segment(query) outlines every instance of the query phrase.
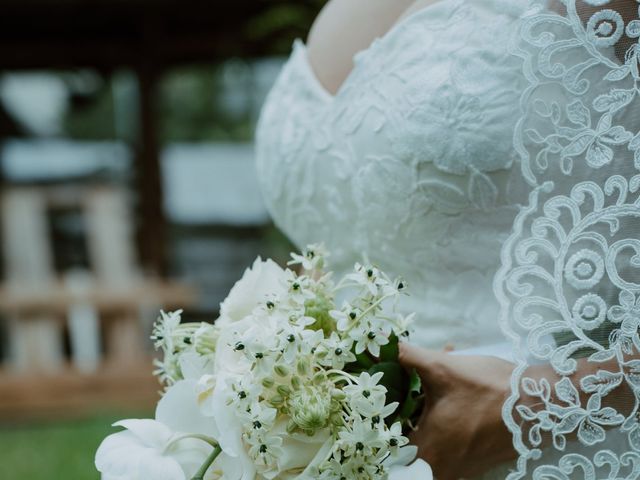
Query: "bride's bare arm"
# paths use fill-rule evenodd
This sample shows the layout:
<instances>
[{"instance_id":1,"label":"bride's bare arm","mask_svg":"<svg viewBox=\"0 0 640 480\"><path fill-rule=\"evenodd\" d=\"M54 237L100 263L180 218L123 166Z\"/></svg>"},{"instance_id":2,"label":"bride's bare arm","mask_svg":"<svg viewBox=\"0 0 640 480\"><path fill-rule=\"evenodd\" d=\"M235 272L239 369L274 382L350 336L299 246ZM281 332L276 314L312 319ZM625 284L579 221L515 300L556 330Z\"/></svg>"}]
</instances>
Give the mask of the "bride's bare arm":
<instances>
[{"instance_id":1,"label":"bride's bare arm","mask_svg":"<svg viewBox=\"0 0 640 480\"><path fill-rule=\"evenodd\" d=\"M494 357L480 356L452 355L442 352L421 349L410 345L402 344L400 356L401 362L407 367L416 368L422 377L427 395L424 413L411 439L419 447L419 455L430 463L438 480L456 480L477 475L517 456L512 443L512 436L502 420L502 408L507 397L510 393L510 382L514 364ZM584 377L595 373L600 369L608 369L606 364L588 362L587 359L579 359L577 372L569 378L579 391L580 380ZM529 367L524 376L536 379L545 378L552 384L561 379L550 365L535 365ZM618 404L608 404L622 413L627 413L631 406L625 401L633 397L632 391L621 391L607 397ZM535 410L541 407L538 398L532 398L520 392L519 402ZM619 368L615 359L609 369L613 371ZM618 389L627 388L624 382ZM586 404L587 399L583 398L581 403ZM544 444L551 441L543 439Z\"/></svg>"},{"instance_id":2,"label":"bride's bare arm","mask_svg":"<svg viewBox=\"0 0 640 480\"><path fill-rule=\"evenodd\" d=\"M373 40L387 32L409 6L413 4L415 0L330 0L325 6L312 26L307 43L310 63L319 80L328 91L335 93L353 68L353 56L358 52L369 47Z\"/></svg>"}]
</instances>

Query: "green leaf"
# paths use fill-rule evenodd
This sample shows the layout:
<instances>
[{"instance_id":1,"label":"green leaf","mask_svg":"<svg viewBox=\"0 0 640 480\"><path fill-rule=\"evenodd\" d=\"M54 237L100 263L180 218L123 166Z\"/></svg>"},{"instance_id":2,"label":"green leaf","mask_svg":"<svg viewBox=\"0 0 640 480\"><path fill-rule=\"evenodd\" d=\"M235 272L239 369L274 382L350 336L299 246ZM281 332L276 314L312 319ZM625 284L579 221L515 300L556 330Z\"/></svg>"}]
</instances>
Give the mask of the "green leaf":
<instances>
[{"instance_id":1,"label":"green leaf","mask_svg":"<svg viewBox=\"0 0 640 480\"><path fill-rule=\"evenodd\" d=\"M398 362L399 354L399 345L398 338L393 332L389 338L389 343L381 347L380 352L380 361L385 362Z\"/></svg>"},{"instance_id":2,"label":"green leaf","mask_svg":"<svg viewBox=\"0 0 640 480\"><path fill-rule=\"evenodd\" d=\"M370 368L375 365L375 363L371 357L365 352L356 355L356 364L366 370Z\"/></svg>"},{"instance_id":3,"label":"green leaf","mask_svg":"<svg viewBox=\"0 0 640 480\"><path fill-rule=\"evenodd\" d=\"M398 420L404 423L408 420L413 419L419 412L423 403L423 399L422 382L420 377L415 369L412 370L409 376L409 385L406 397L401 405L398 416Z\"/></svg>"},{"instance_id":4,"label":"green leaf","mask_svg":"<svg viewBox=\"0 0 640 480\"><path fill-rule=\"evenodd\" d=\"M387 404L394 402L401 404L407 396L410 383L409 376L403 367L398 362L381 362L371 367L368 372L372 375L378 372L383 372L383 376L380 382L380 384L385 386L388 390L386 398L387 398Z\"/></svg>"}]
</instances>

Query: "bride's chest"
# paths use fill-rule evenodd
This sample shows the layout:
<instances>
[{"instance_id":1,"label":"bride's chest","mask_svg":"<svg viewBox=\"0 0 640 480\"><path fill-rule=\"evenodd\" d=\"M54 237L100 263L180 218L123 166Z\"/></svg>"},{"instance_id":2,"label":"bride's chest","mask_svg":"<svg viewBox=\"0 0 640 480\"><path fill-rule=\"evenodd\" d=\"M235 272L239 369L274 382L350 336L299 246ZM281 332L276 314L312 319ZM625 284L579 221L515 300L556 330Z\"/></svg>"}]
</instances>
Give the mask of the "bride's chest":
<instances>
[{"instance_id":1,"label":"bride's chest","mask_svg":"<svg viewBox=\"0 0 640 480\"><path fill-rule=\"evenodd\" d=\"M519 70L495 37L479 51L477 47L482 38L471 38L464 28L443 44L441 35L423 35L427 24L420 22L403 35L379 42L356 60L355 68L337 95L332 97L318 84L307 62L304 46L298 42L264 108L258 131L257 146L258 164L264 195L276 223L297 243L325 240L339 257L344 249L345 258L361 251L408 251L451 242L453 231L478 219L493 229L502 209L513 207L509 191L512 180L514 153L512 143L513 128L517 113L514 107L521 92ZM401 43L404 37L423 39L419 48L409 48ZM472 36L481 37L485 35L476 31Z\"/></svg>"}]
</instances>

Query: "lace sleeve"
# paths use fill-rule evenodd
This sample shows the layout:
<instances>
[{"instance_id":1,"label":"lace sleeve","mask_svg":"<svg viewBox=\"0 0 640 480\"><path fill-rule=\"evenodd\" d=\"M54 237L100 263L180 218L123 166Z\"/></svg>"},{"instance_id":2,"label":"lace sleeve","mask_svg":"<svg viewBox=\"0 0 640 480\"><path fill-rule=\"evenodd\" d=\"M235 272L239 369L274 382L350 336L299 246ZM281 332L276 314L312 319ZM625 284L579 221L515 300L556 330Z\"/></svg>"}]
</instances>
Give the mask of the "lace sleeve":
<instances>
[{"instance_id":1,"label":"lace sleeve","mask_svg":"<svg viewBox=\"0 0 640 480\"><path fill-rule=\"evenodd\" d=\"M522 175L531 189L527 199L502 250L502 266L494 284L501 304L502 327L516 347L518 364L512 380L512 393L503 411L520 457L517 468L508 479L634 479L640 476L640 426L638 422L640 391L640 75L640 26L638 1L564 0L554 3L534 2L522 21L515 53L521 58L528 85L520 100L521 117L516 127L514 143L519 155ZM549 364L555 372L553 378L528 378L528 367L538 363ZM538 400L534 408L521 404L518 400L523 393ZM586 362L593 374L577 377L578 365Z\"/></svg>"}]
</instances>

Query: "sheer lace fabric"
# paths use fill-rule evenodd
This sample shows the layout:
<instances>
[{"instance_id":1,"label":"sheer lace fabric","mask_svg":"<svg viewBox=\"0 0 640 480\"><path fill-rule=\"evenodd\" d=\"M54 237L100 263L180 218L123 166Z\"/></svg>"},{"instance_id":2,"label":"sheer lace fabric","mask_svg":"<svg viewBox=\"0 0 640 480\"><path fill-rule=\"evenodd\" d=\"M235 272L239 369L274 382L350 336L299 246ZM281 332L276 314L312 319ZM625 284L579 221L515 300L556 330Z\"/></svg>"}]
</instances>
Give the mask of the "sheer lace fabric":
<instances>
[{"instance_id":1,"label":"sheer lace fabric","mask_svg":"<svg viewBox=\"0 0 640 480\"><path fill-rule=\"evenodd\" d=\"M518 468L509 478L562 479L588 479L639 478L640 432L637 419L639 378L640 270L640 110L638 102L638 41L640 29L637 1L566 0L559 4L534 3L535 7L523 18L517 52L522 59L529 84L521 99L522 115L514 136L523 175L532 188L529 202L518 216L503 252L503 264L496 280L497 293L502 303L502 323L517 347L519 364L512 382L513 393L505 408L505 421L514 434L514 443L521 455ZM528 366L533 363L549 364L555 373L539 380L528 377ZM532 408L520 403L521 394L538 400Z\"/></svg>"}]
</instances>

